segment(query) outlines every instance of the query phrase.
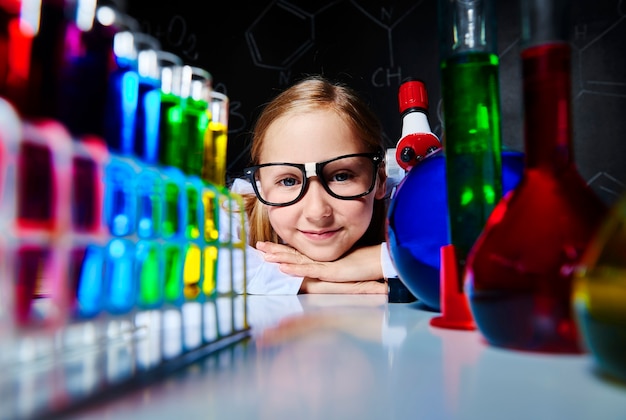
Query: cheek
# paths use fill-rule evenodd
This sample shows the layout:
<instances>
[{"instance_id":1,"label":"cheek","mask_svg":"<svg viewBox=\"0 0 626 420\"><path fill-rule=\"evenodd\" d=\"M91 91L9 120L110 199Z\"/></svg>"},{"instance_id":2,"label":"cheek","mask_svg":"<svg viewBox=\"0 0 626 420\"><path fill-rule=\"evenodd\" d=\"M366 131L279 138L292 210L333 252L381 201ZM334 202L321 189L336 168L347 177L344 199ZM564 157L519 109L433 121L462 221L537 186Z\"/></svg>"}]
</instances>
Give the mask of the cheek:
<instances>
[{"instance_id":1,"label":"cheek","mask_svg":"<svg viewBox=\"0 0 626 420\"><path fill-rule=\"evenodd\" d=\"M364 233L369 225L371 221L373 214L373 197L370 201L369 199L365 202L353 202L354 206L350 209L344 215L347 221L354 226Z\"/></svg>"},{"instance_id":2,"label":"cheek","mask_svg":"<svg viewBox=\"0 0 626 420\"><path fill-rule=\"evenodd\" d=\"M268 210L268 215L269 221L272 226L278 235L282 237L281 233L285 232L286 227L295 225L295 219L297 212L294 211L295 204L291 206L283 207L270 207Z\"/></svg>"}]
</instances>

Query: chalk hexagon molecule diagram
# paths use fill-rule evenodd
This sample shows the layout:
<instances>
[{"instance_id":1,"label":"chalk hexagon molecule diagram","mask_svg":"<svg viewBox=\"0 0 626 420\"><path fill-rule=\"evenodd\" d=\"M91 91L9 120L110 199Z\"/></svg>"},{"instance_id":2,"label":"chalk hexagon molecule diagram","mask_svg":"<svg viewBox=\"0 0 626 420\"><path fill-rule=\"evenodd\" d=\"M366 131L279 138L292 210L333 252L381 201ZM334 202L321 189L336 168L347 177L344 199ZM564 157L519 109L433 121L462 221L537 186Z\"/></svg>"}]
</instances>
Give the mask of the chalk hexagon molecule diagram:
<instances>
[{"instance_id":1,"label":"chalk hexagon molecule diagram","mask_svg":"<svg viewBox=\"0 0 626 420\"><path fill-rule=\"evenodd\" d=\"M287 69L313 46L315 37L314 28L314 19L312 15L287 2L278 1L270 4L249 27L245 34L247 43L253 60L256 66L270 69L281 70Z\"/></svg>"}]
</instances>

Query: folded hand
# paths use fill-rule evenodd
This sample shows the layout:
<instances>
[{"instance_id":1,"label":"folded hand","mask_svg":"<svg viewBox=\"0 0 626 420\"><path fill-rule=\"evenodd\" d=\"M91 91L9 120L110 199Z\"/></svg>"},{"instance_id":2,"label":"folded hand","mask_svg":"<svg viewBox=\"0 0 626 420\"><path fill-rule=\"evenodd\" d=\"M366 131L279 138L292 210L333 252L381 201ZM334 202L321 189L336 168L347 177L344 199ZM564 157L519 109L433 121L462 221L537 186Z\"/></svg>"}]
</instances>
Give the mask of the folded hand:
<instances>
[{"instance_id":1,"label":"folded hand","mask_svg":"<svg viewBox=\"0 0 626 420\"><path fill-rule=\"evenodd\" d=\"M260 242L256 244L256 248L263 252L266 261L278 263L280 270L288 274L305 278L300 293L373 293L380 294L387 293L387 284L380 281L383 277L380 259L380 245L358 248L337 260L329 262L320 262L311 259L290 246L268 242Z\"/></svg>"}]
</instances>

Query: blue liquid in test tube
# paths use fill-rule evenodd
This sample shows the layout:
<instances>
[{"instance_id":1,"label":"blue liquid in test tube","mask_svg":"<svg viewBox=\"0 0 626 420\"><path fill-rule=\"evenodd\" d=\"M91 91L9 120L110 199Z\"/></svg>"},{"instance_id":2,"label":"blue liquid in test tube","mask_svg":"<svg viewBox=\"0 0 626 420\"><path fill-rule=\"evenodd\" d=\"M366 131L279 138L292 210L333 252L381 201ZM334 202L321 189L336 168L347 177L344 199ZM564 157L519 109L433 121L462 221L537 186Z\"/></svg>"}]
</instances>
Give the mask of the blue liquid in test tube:
<instances>
[{"instance_id":1,"label":"blue liquid in test tube","mask_svg":"<svg viewBox=\"0 0 626 420\"><path fill-rule=\"evenodd\" d=\"M111 151L124 155L129 155L133 153L135 130L135 125L139 96L139 75L137 71L136 53L133 32L129 30L117 33L114 38L114 48L116 67L110 74L105 115L105 138Z\"/></svg>"},{"instance_id":2,"label":"blue liquid in test tube","mask_svg":"<svg viewBox=\"0 0 626 420\"><path fill-rule=\"evenodd\" d=\"M137 282L134 273L135 246L130 240L119 238L114 238L108 244L107 249L105 275L105 288L104 292L105 300L105 308L109 313L116 314L121 314L128 313L135 305L137 301Z\"/></svg>"},{"instance_id":3,"label":"blue liquid in test tube","mask_svg":"<svg viewBox=\"0 0 626 420\"><path fill-rule=\"evenodd\" d=\"M131 160L111 155L111 158L105 170L105 198L104 202L105 212L105 222L113 236L125 236L134 232L137 206L135 189L136 169Z\"/></svg>"},{"instance_id":4,"label":"blue liquid in test tube","mask_svg":"<svg viewBox=\"0 0 626 420\"><path fill-rule=\"evenodd\" d=\"M73 286L74 300L74 316L78 318L90 318L99 314L103 309L103 273L105 261L104 256L104 250L100 245L92 244L82 248L77 248L73 249L70 255L70 277Z\"/></svg>"},{"instance_id":5,"label":"blue liquid in test tube","mask_svg":"<svg viewBox=\"0 0 626 420\"><path fill-rule=\"evenodd\" d=\"M161 103L159 62L157 53L160 49L160 44L154 37L141 33L133 33L137 54L138 88L138 104L135 123L134 144L134 154L145 163L157 163L159 149L159 127Z\"/></svg>"},{"instance_id":6,"label":"blue liquid in test tube","mask_svg":"<svg viewBox=\"0 0 626 420\"><path fill-rule=\"evenodd\" d=\"M157 170L148 167L144 167L137 177L136 189L137 193L138 206L137 223L137 236L140 238L156 238L160 236L163 211L163 189L161 176Z\"/></svg>"}]
</instances>

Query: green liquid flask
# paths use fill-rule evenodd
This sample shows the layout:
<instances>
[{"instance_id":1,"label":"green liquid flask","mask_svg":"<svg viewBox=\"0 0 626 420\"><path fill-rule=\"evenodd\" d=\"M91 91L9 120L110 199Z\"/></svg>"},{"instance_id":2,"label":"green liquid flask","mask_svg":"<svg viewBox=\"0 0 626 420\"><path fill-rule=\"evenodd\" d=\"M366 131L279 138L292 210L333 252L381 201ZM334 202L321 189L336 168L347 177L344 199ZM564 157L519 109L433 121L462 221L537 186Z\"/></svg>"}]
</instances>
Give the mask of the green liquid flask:
<instances>
[{"instance_id":1,"label":"green liquid flask","mask_svg":"<svg viewBox=\"0 0 626 420\"><path fill-rule=\"evenodd\" d=\"M445 129L444 134L444 149L446 165L448 216L450 243L454 246L460 274L464 266L467 255L483 228L495 205L502 196L501 169L501 141L499 83L498 79L499 63L496 50L494 2L487 0L465 1L446 1L440 1L440 37L442 44L441 79Z\"/></svg>"}]
</instances>

